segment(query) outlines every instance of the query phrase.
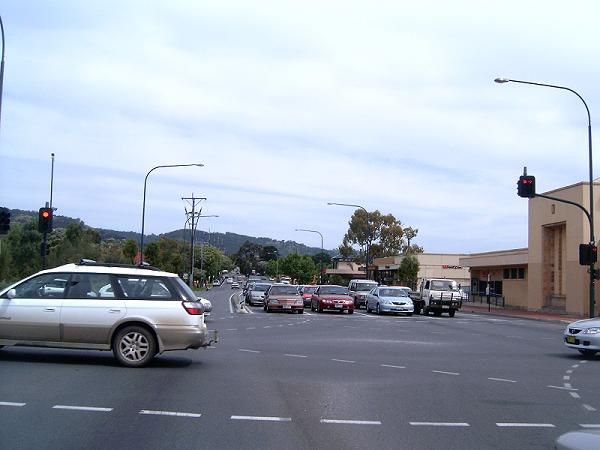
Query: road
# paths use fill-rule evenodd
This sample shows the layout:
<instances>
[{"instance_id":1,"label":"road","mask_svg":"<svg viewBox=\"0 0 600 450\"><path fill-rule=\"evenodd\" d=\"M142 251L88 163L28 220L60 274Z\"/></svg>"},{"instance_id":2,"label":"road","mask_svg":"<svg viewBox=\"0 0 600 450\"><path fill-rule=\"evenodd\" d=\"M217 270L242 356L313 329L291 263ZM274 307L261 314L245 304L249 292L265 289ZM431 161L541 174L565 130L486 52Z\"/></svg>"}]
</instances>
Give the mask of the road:
<instances>
[{"instance_id":1,"label":"road","mask_svg":"<svg viewBox=\"0 0 600 450\"><path fill-rule=\"evenodd\" d=\"M109 352L48 349L6 348L0 351L0 448L49 448L72 449L119 448L168 449L208 448L213 449L547 449L562 432L600 425L599 358L585 358L565 348L561 342L562 324L457 312L456 318L378 316L359 311L352 315L335 313L268 314L258 307L245 314L231 309L230 295L237 292L224 285L205 294L213 303L213 313L207 320L209 328L220 330L220 342L211 349L170 352L159 356L147 369L120 368Z\"/></svg>"}]
</instances>

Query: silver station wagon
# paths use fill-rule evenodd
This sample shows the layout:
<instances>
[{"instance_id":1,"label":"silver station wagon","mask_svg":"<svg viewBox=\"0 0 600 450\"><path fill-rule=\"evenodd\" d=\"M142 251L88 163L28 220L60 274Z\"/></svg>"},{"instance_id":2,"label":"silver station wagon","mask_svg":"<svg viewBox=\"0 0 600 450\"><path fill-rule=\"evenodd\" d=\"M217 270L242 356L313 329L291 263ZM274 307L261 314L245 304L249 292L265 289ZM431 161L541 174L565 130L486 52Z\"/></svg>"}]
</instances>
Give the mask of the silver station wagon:
<instances>
[{"instance_id":1,"label":"silver station wagon","mask_svg":"<svg viewBox=\"0 0 600 450\"><path fill-rule=\"evenodd\" d=\"M147 267L104 264L83 260L77 264L69 264L39 272L0 291L0 346L25 346L112 350L116 359L122 364L129 367L140 367L148 364L154 356L170 350L199 349L217 341L217 331L208 331L204 318L204 308L192 290L175 274Z\"/></svg>"}]
</instances>

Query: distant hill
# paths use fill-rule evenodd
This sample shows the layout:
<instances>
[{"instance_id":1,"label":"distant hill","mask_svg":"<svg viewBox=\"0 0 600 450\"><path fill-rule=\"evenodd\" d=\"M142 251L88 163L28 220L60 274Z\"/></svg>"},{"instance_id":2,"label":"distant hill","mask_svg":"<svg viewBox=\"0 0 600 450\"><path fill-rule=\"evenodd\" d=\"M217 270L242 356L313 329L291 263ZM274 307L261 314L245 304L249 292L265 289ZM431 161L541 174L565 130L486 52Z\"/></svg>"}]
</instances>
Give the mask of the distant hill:
<instances>
[{"instance_id":1,"label":"distant hill","mask_svg":"<svg viewBox=\"0 0 600 450\"><path fill-rule=\"evenodd\" d=\"M227 232L225 233L196 231L194 239L198 242L203 242L218 248L228 255L235 254L246 241L264 246L271 245L277 248L281 257L296 252L303 255L314 255L321 251L320 247L311 247L292 241L274 240L270 238L250 236ZM89 227L94 229L99 233L102 240L107 240L111 239L122 240L132 239L139 243L141 233L130 231L119 231L108 229ZM145 243L153 242L163 237L178 240L189 241L191 236L189 230L181 229L158 235L154 234L145 235ZM11 223L24 224L32 220L38 221L38 211L30 211L11 209ZM55 228L65 228L72 223L82 223L82 219L56 215L53 220ZM328 250L323 250L332 256L338 254L337 250Z\"/></svg>"}]
</instances>

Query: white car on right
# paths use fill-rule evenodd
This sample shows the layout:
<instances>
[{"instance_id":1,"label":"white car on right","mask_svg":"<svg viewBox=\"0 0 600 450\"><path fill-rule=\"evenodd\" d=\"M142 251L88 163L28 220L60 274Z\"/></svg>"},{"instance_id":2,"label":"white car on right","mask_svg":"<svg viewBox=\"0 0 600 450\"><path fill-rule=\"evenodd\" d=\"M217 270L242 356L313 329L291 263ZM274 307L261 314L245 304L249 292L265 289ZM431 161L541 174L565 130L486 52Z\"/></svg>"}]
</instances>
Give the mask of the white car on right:
<instances>
[{"instance_id":1,"label":"white car on right","mask_svg":"<svg viewBox=\"0 0 600 450\"><path fill-rule=\"evenodd\" d=\"M600 318L591 318L570 323L564 331L564 342L567 347L578 350L583 356L592 356L600 351Z\"/></svg>"},{"instance_id":2,"label":"white car on right","mask_svg":"<svg viewBox=\"0 0 600 450\"><path fill-rule=\"evenodd\" d=\"M414 305L406 288L397 286L379 286L372 289L366 296L366 306L367 314L374 310L377 314L392 313L402 313L411 316L414 311Z\"/></svg>"}]
</instances>

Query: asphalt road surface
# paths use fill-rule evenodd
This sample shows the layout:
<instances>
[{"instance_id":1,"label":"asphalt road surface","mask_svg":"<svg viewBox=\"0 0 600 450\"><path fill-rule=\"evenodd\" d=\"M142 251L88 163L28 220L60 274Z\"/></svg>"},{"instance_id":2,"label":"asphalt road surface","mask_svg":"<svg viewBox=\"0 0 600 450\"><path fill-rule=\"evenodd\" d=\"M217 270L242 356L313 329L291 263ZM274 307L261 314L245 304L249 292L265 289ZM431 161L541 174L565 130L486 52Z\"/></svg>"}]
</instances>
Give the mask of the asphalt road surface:
<instances>
[{"instance_id":1,"label":"asphalt road surface","mask_svg":"<svg viewBox=\"0 0 600 450\"><path fill-rule=\"evenodd\" d=\"M600 427L600 358L585 358L562 345L562 324L457 312L456 317L378 316L359 311L352 315L335 313L267 314L259 306L242 313L231 306L238 293L225 284L204 294L213 302L213 313L207 320L210 329L219 329L220 341L214 348L164 353L143 369L122 368L108 352L22 348L0 349L0 448L13 449L179 449L549 449L559 434L584 428Z\"/></svg>"}]
</instances>

